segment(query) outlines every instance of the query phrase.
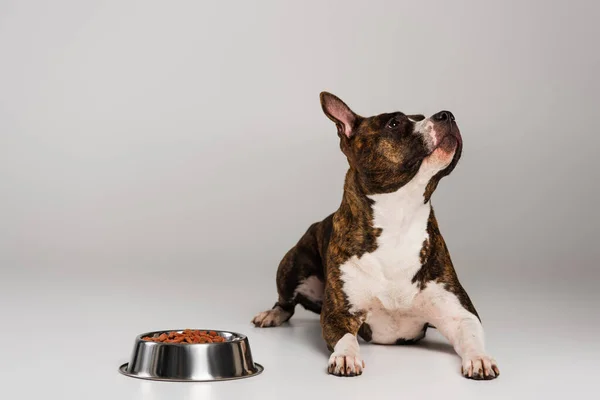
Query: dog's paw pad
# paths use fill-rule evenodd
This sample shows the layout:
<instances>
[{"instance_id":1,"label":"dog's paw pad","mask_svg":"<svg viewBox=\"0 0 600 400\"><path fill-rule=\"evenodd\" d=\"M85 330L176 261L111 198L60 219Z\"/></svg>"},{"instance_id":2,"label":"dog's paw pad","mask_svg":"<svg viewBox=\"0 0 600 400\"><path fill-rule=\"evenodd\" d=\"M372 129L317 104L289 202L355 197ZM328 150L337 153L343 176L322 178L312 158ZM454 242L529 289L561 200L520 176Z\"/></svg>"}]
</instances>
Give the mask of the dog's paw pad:
<instances>
[{"instance_id":1,"label":"dog's paw pad","mask_svg":"<svg viewBox=\"0 0 600 400\"><path fill-rule=\"evenodd\" d=\"M461 371L464 377L476 380L489 380L497 378L500 373L499 369L495 360L487 355L476 355L474 356L469 356L464 358L462 364Z\"/></svg>"},{"instance_id":2,"label":"dog's paw pad","mask_svg":"<svg viewBox=\"0 0 600 400\"><path fill-rule=\"evenodd\" d=\"M257 327L275 327L280 325L288 319L291 313L285 311L278 307L276 308L262 312L257 315L253 318L252 323Z\"/></svg>"},{"instance_id":3,"label":"dog's paw pad","mask_svg":"<svg viewBox=\"0 0 600 400\"><path fill-rule=\"evenodd\" d=\"M328 372L333 375L340 376L345 376L349 377L361 375L365 366L364 361L361 360L359 356L339 354L333 353L329 359L328 368Z\"/></svg>"}]
</instances>

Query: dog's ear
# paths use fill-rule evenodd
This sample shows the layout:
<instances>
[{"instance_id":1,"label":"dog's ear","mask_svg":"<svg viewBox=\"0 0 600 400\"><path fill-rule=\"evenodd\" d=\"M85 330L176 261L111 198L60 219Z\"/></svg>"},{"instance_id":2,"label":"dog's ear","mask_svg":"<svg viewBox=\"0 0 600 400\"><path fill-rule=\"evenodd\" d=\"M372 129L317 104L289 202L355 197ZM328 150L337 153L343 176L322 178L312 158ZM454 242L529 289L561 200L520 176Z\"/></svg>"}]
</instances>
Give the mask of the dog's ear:
<instances>
[{"instance_id":1,"label":"dog's ear","mask_svg":"<svg viewBox=\"0 0 600 400\"><path fill-rule=\"evenodd\" d=\"M331 93L325 92L320 92L320 100L322 108L326 116L336 124L338 131L338 135L344 135L349 139L354 133L354 129L358 120L358 116L340 99Z\"/></svg>"}]
</instances>

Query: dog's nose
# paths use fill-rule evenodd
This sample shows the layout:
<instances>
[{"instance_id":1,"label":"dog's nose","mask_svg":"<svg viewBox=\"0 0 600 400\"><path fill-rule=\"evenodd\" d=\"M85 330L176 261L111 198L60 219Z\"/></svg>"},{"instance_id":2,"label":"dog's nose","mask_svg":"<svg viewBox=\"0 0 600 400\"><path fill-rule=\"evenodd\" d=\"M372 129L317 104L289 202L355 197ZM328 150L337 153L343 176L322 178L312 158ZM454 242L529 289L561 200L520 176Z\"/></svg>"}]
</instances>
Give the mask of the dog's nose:
<instances>
[{"instance_id":1,"label":"dog's nose","mask_svg":"<svg viewBox=\"0 0 600 400\"><path fill-rule=\"evenodd\" d=\"M432 116L432 119L437 122L454 121L455 119L454 115L449 111L441 111L436 114Z\"/></svg>"}]
</instances>

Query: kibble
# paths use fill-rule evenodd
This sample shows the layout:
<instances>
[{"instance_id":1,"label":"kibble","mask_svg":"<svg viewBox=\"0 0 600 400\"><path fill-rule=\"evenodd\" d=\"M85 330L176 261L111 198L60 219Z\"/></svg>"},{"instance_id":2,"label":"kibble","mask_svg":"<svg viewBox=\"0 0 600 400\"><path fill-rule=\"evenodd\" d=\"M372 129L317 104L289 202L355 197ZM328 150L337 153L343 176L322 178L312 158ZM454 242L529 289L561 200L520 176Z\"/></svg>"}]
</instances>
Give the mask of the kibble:
<instances>
[{"instance_id":1,"label":"kibble","mask_svg":"<svg viewBox=\"0 0 600 400\"><path fill-rule=\"evenodd\" d=\"M217 343L226 342L226 339L214 331L204 331L187 329L180 333L176 331L166 332L160 334L153 337L147 336L142 338L142 340L155 342L166 343L196 344L207 343Z\"/></svg>"}]
</instances>

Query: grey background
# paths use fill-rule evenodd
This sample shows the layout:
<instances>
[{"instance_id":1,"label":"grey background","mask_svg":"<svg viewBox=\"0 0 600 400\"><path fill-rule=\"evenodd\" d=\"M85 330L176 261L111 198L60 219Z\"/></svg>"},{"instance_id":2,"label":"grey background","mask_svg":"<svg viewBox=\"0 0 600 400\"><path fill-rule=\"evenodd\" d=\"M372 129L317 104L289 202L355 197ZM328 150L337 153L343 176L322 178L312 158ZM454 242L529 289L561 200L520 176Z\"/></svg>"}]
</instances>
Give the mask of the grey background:
<instances>
[{"instance_id":1,"label":"grey background","mask_svg":"<svg viewBox=\"0 0 600 400\"><path fill-rule=\"evenodd\" d=\"M3 392L21 398L52 394L64 398L280 398L367 396L379 391L381 398L428 396L518 398L572 394L590 390L598 367L598 222L598 109L600 104L599 5L592 1L307 1L302 2L2 1L0 8L0 294ZM321 112L317 96L323 89L337 94L362 116L391 111L431 114L445 108L455 113L465 141L464 155L455 172L441 183L432 201L460 277L482 315L490 352L497 358L503 375L495 382L470 382L459 377L459 360L435 331L420 348L363 346L366 374L352 381L326 376L326 354L316 316L300 311L288 327L260 331L249 326L250 317L276 301L274 276L279 260L310 224L338 208L346 165L332 124ZM134 335L144 331L185 327L230 329L248 333L256 359L267 367L264 374L250 380L220 384L170 385L128 379L116 373L117 365L127 361Z\"/></svg>"}]
</instances>

